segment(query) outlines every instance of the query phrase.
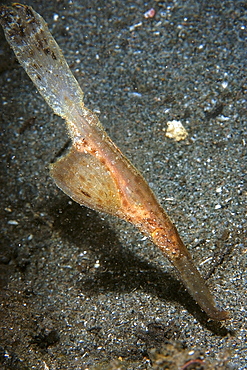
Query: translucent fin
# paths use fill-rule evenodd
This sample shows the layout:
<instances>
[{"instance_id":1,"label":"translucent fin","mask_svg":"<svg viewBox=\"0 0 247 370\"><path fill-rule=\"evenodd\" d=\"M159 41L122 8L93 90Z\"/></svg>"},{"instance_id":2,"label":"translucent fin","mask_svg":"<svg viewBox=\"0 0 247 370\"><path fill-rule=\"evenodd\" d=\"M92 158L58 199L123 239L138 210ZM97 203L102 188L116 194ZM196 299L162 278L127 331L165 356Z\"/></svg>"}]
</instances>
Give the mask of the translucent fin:
<instances>
[{"instance_id":1,"label":"translucent fin","mask_svg":"<svg viewBox=\"0 0 247 370\"><path fill-rule=\"evenodd\" d=\"M104 212L115 215L117 214L121 204L118 190L109 172L105 166L97 157L77 151L73 146L69 153L51 165L51 174L59 188L64 191L67 195L80 204L86 206L95 210Z\"/></svg>"},{"instance_id":2,"label":"translucent fin","mask_svg":"<svg viewBox=\"0 0 247 370\"><path fill-rule=\"evenodd\" d=\"M16 3L11 7L0 6L0 23L2 24L7 40L13 49L20 63L24 68L43 97L57 115L67 119L72 115L74 109L78 109L83 106L83 93L78 83L70 70L61 50L49 31L44 19L30 7Z\"/></svg>"}]
</instances>

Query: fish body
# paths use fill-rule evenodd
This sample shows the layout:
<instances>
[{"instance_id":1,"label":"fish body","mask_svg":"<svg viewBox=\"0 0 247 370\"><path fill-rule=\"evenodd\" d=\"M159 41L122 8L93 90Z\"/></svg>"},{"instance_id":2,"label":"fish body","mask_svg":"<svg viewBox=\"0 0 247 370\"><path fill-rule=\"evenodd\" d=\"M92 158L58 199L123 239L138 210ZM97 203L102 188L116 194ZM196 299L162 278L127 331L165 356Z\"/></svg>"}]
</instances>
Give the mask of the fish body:
<instances>
[{"instance_id":1,"label":"fish body","mask_svg":"<svg viewBox=\"0 0 247 370\"><path fill-rule=\"evenodd\" d=\"M52 36L43 18L30 7L15 3L12 7L0 6L0 22L3 27L7 40L14 51L19 61L43 97L57 115L65 119L69 135L72 141L72 145L69 152L50 166L51 175L59 188L75 201L92 209L114 215L133 224L156 244L176 268L185 286L194 299L207 314L211 318L215 320L224 320L229 317L226 311L218 309L210 292L194 264L191 256L181 239L175 226L157 200L154 194L141 174L122 153L109 137L103 128L96 115L84 106L83 93L78 83L70 70L61 50Z\"/></svg>"}]
</instances>

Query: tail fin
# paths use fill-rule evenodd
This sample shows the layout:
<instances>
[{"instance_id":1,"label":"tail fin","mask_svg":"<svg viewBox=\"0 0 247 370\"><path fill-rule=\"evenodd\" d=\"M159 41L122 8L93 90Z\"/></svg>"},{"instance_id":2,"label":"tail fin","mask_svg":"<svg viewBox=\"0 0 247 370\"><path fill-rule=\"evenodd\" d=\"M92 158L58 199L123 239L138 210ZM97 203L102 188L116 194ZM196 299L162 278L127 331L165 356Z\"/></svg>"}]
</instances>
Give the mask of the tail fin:
<instances>
[{"instance_id":1,"label":"tail fin","mask_svg":"<svg viewBox=\"0 0 247 370\"><path fill-rule=\"evenodd\" d=\"M44 19L30 7L15 3L12 7L0 6L0 23L2 24L7 40L13 49L20 63L24 68L31 79L36 86L40 93L56 114L66 119L71 116L71 111L79 107L83 107L83 93L78 83L70 70L61 50L49 31Z\"/></svg>"}]
</instances>

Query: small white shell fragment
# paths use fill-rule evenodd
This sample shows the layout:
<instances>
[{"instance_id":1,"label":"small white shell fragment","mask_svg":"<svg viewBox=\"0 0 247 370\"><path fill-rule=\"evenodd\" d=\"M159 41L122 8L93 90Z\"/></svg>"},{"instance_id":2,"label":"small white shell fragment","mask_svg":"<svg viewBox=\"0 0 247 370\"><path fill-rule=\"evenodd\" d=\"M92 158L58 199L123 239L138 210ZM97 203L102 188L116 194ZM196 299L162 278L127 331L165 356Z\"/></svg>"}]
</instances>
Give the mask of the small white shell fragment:
<instances>
[{"instance_id":1,"label":"small white shell fragment","mask_svg":"<svg viewBox=\"0 0 247 370\"><path fill-rule=\"evenodd\" d=\"M188 133L180 121L172 120L174 121L168 121L167 124L167 129L164 128L163 130L166 131L166 137L173 139L176 141L180 141L186 139L186 138L188 135Z\"/></svg>"},{"instance_id":2,"label":"small white shell fragment","mask_svg":"<svg viewBox=\"0 0 247 370\"><path fill-rule=\"evenodd\" d=\"M152 8L150 9L144 13L144 16L147 20L149 18L153 18L154 17L156 13L154 8Z\"/></svg>"},{"instance_id":3,"label":"small white shell fragment","mask_svg":"<svg viewBox=\"0 0 247 370\"><path fill-rule=\"evenodd\" d=\"M129 31L131 31L131 32L135 30L135 28L142 26L142 22L140 22L138 23L133 25L129 27Z\"/></svg>"},{"instance_id":4,"label":"small white shell fragment","mask_svg":"<svg viewBox=\"0 0 247 370\"><path fill-rule=\"evenodd\" d=\"M215 210L222 208L223 207L219 204L215 205Z\"/></svg>"},{"instance_id":5,"label":"small white shell fragment","mask_svg":"<svg viewBox=\"0 0 247 370\"><path fill-rule=\"evenodd\" d=\"M222 187L220 186L216 188L216 192L219 193L223 192L222 191Z\"/></svg>"},{"instance_id":6,"label":"small white shell fragment","mask_svg":"<svg viewBox=\"0 0 247 370\"><path fill-rule=\"evenodd\" d=\"M18 221L14 220L9 220L8 223L10 225L18 225L19 224Z\"/></svg>"},{"instance_id":7,"label":"small white shell fragment","mask_svg":"<svg viewBox=\"0 0 247 370\"><path fill-rule=\"evenodd\" d=\"M95 265L94 263L94 268L99 268L100 266L100 264L99 260L96 260Z\"/></svg>"}]
</instances>

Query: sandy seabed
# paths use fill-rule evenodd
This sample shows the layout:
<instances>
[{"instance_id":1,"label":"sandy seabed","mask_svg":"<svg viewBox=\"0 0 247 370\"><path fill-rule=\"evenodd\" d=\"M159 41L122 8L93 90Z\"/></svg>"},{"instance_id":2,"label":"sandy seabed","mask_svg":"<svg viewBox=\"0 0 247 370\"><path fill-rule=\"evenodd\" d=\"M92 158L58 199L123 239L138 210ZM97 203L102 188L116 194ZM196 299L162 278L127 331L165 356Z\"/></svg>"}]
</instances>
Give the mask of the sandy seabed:
<instances>
[{"instance_id":1,"label":"sandy seabed","mask_svg":"<svg viewBox=\"0 0 247 370\"><path fill-rule=\"evenodd\" d=\"M1 200L0 291L0 363L3 369L49 369L53 370L100 369L246 369L247 354L246 335L246 189L243 184L246 173L246 28L247 6L245 1L95 1L53 1L25 1L44 17L85 94L85 104L97 114L109 135L142 173L174 222L219 305L230 312L231 319L223 324L210 321L180 284L172 267L156 247L125 222L81 207L72 201L57 188L49 176L49 165L69 139L64 122L51 111L16 60L1 30L0 47ZM178 142L165 136L167 121L180 120L188 133L187 139ZM144 14L152 8L156 9L153 18Z\"/></svg>"}]
</instances>

